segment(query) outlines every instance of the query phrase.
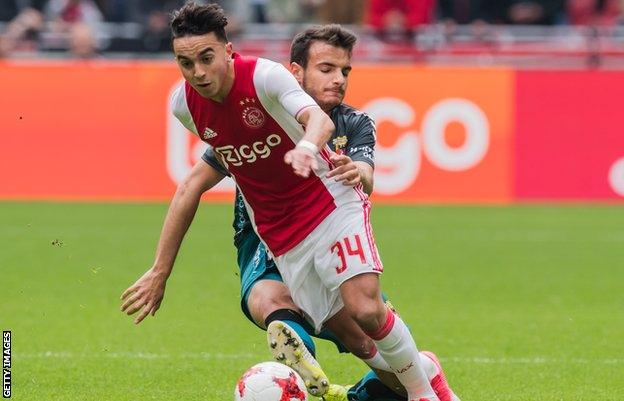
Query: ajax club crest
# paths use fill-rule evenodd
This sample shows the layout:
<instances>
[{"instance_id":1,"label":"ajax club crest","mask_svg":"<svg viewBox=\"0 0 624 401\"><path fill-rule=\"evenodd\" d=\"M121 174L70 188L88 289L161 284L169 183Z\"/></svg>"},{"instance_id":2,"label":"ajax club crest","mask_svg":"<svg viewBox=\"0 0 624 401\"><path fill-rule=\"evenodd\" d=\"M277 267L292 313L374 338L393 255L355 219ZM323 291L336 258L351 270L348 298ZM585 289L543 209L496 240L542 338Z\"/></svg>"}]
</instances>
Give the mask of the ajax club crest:
<instances>
[{"instance_id":1,"label":"ajax club crest","mask_svg":"<svg viewBox=\"0 0 624 401\"><path fill-rule=\"evenodd\" d=\"M265 122L265 116L261 109L256 106L256 99L252 98L246 98L240 101L240 105L243 106L242 119L245 125L250 128L259 128L263 126Z\"/></svg>"}]
</instances>

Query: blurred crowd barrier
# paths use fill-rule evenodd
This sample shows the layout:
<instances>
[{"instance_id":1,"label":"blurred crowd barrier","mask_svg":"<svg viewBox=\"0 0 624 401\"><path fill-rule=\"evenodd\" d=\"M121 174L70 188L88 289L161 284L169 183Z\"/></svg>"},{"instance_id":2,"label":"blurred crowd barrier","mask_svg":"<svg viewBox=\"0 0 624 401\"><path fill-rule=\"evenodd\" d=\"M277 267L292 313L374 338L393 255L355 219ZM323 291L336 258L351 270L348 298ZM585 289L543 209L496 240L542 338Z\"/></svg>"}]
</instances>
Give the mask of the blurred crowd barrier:
<instances>
[{"instance_id":1,"label":"blurred crowd barrier","mask_svg":"<svg viewBox=\"0 0 624 401\"><path fill-rule=\"evenodd\" d=\"M310 24L327 23L340 23L354 30L360 40L355 52L359 61L403 63L416 61L431 64L450 64L507 65L539 68L600 67L624 69L624 55L623 0L219 0L229 17L228 33L237 50L287 61L289 44L294 34ZM170 57L171 40L169 26L170 12L184 4L185 0L0 0L0 58L21 59L166 58Z\"/></svg>"},{"instance_id":2,"label":"blurred crowd barrier","mask_svg":"<svg viewBox=\"0 0 624 401\"><path fill-rule=\"evenodd\" d=\"M359 39L354 51L354 60L361 62L379 62L396 64L414 63L438 65L512 66L522 68L593 68L624 69L624 26L531 26L474 24L470 25L451 25L440 23L420 26L409 41L381 39L370 27L351 27ZM81 24L74 25L65 30L44 30L35 36L29 36L22 30L4 28L5 32L18 31L13 34L0 35L0 59L19 60L112 59L119 60L172 59L171 42L167 27L162 36L146 34L142 25L137 23L99 23L95 31L90 31L89 26ZM244 54L252 54L283 62L288 61L290 44L295 34L304 28L299 24L248 24L246 30L232 37L235 50ZM33 39L17 41L14 37L20 35ZM0 34L4 24L0 23Z\"/></svg>"},{"instance_id":3,"label":"blurred crowd barrier","mask_svg":"<svg viewBox=\"0 0 624 401\"><path fill-rule=\"evenodd\" d=\"M528 201L624 201L624 114L619 110L624 93L624 71L525 70L508 68L428 67L409 65L355 64L346 101L370 114L377 122L378 138L374 200L382 202L505 203ZM167 99L181 78L174 63L162 61L97 61L81 62L0 62L1 95L0 102L0 199L85 200L168 200L176 185L199 158L205 145L183 128L171 114ZM233 184L228 178L205 197L209 200L232 199Z\"/></svg>"}]
</instances>

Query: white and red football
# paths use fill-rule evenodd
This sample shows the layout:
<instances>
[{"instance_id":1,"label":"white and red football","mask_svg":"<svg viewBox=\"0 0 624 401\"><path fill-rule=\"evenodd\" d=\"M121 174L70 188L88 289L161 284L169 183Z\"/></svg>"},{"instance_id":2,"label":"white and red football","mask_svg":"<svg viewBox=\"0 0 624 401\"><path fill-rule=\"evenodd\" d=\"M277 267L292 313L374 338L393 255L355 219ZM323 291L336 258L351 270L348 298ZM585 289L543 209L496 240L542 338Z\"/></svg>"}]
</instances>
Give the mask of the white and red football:
<instances>
[{"instance_id":1,"label":"white and red football","mask_svg":"<svg viewBox=\"0 0 624 401\"><path fill-rule=\"evenodd\" d=\"M300 376L292 369L285 365L275 362L262 362L251 367L242 375L237 384L235 390L235 401L307 401L308 399L306 388L304 383Z\"/></svg>"}]
</instances>

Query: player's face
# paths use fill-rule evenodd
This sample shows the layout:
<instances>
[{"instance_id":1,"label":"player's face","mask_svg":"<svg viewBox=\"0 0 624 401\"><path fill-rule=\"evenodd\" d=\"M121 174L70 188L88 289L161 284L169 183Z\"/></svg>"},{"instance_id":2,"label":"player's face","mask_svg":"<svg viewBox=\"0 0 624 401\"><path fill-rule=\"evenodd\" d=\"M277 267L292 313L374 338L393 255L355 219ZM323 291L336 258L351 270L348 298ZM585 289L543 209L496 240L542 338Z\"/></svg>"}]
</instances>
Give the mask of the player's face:
<instances>
[{"instance_id":1,"label":"player's face","mask_svg":"<svg viewBox=\"0 0 624 401\"><path fill-rule=\"evenodd\" d=\"M219 41L213 32L203 35L182 37L173 39L173 49L176 60L183 76L196 91L203 97L215 100L222 101L229 92L233 82L234 75L232 59L232 44Z\"/></svg>"},{"instance_id":2,"label":"player's face","mask_svg":"<svg viewBox=\"0 0 624 401\"><path fill-rule=\"evenodd\" d=\"M323 110L327 112L342 102L344 98L348 82L348 76L351 70L351 59L348 50L319 41L315 41L311 45L308 52L308 63L305 69L295 65L292 66L295 76L303 88L319 105Z\"/></svg>"}]
</instances>

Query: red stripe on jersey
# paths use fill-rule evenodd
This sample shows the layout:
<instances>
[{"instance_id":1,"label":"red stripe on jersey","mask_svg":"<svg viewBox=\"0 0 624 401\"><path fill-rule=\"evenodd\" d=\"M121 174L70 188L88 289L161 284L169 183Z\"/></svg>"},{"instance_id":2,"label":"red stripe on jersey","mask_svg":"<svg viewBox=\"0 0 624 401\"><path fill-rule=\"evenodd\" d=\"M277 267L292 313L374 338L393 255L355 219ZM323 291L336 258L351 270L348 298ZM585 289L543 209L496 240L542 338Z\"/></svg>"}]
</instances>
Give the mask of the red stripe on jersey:
<instances>
[{"instance_id":1,"label":"red stripe on jersey","mask_svg":"<svg viewBox=\"0 0 624 401\"><path fill-rule=\"evenodd\" d=\"M365 229L370 250L373 258L373 262L374 270L381 272L383 272L383 266L379 257L378 251L376 245L370 222L370 202L366 201L363 204Z\"/></svg>"},{"instance_id":2,"label":"red stripe on jersey","mask_svg":"<svg viewBox=\"0 0 624 401\"><path fill-rule=\"evenodd\" d=\"M368 196L363 190L363 185L360 183L353 187L353 189L363 203L365 228L367 239L372 256L374 270L383 272L383 266L381 262L375 242L370 221L370 203L368 200ZM330 153L326 147L319 152L321 156L329 165L331 170L337 167L329 160Z\"/></svg>"},{"instance_id":3,"label":"red stripe on jersey","mask_svg":"<svg viewBox=\"0 0 624 401\"><path fill-rule=\"evenodd\" d=\"M319 153L322 158L328 163L330 170L335 168L336 167L335 164L331 162L330 158L331 154L329 148L326 146L324 146L320 151Z\"/></svg>"},{"instance_id":4,"label":"red stripe on jersey","mask_svg":"<svg viewBox=\"0 0 624 401\"><path fill-rule=\"evenodd\" d=\"M328 163L330 170L335 169L336 165L330 160L331 154L331 150L326 146L318 152L322 158ZM353 187L360 199L360 200L365 201L368 199L368 195L363 191L363 184L359 183Z\"/></svg>"},{"instance_id":5,"label":"red stripe on jersey","mask_svg":"<svg viewBox=\"0 0 624 401\"><path fill-rule=\"evenodd\" d=\"M368 196L363 190L363 185L360 183L353 187L356 192L359 196L362 201L366 201L368 200Z\"/></svg>"}]
</instances>

